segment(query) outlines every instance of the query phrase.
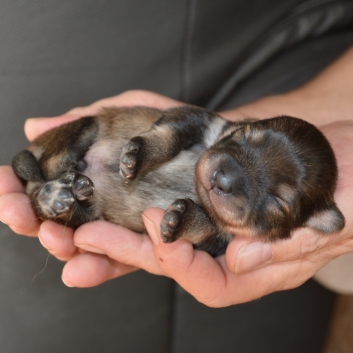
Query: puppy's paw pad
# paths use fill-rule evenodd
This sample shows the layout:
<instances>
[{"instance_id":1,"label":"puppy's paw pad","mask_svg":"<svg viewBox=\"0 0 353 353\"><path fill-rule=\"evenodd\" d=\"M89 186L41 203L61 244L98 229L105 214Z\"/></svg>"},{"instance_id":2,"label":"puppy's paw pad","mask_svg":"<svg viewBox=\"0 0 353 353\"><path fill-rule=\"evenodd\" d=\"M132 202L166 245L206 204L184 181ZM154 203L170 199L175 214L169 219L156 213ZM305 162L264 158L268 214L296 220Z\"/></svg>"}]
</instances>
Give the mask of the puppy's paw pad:
<instances>
[{"instance_id":1,"label":"puppy's paw pad","mask_svg":"<svg viewBox=\"0 0 353 353\"><path fill-rule=\"evenodd\" d=\"M136 178L138 172L141 164L142 158L142 150L143 146L142 139L138 137L135 137L128 142L124 147L121 154L120 161L120 173L126 184Z\"/></svg>"},{"instance_id":2,"label":"puppy's paw pad","mask_svg":"<svg viewBox=\"0 0 353 353\"><path fill-rule=\"evenodd\" d=\"M75 199L70 190L62 187L62 184L55 181L50 181L43 185L38 192L37 197L38 204L40 207L43 213L49 217L55 217L68 212L74 203Z\"/></svg>"},{"instance_id":3,"label":"puppy's paw pad","mask_svg":"<svg viewBox=\"0 0 353 353\"><path fill-rule=\"evenodd\" d=\"M67 202L72 203L73 201L73 196L71 192L67 189L61 189L57 194L57 198L64 202Z\"/></svg>"},{"instance_id":4,"label":"puppy's paw pad","mask_svg":"<svg viewBox=\"0 0 353 353\"><path fill-rule=\"evenodd\" d=\"M175 241L176 237L180 230L183 220L184 214L187 208L187 204L185 200L181 199L178 199L170 205L168 209L167 209L161 222L160 231L161 229L161 235L163 242L168 243Z\"/></svg>"},{"instance_id":5,"label":"puppy's paw pad","mask_svg":"<svg viewBox=\"0 0 353 353\"><path fill-rule=\"evenodd\" d=\"M52 206L52 208L55 212L60 213L64 211L65 211L65 210L67 206L67 205L62 202L58 200L54 200Z\"/></svg>"}]
</instances>

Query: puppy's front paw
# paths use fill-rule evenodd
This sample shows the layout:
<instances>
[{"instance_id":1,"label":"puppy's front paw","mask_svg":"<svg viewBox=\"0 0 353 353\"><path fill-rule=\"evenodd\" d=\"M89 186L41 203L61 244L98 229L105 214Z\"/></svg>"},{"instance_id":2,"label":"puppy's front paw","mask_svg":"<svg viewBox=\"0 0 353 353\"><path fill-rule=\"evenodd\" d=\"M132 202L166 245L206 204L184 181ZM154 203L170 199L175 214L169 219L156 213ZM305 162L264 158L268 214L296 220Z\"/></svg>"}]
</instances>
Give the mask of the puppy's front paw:
<instances>
[{"instance_id":1,"label":"puppy's front paw","mask_svg":"<svg viewBox=\"0 0 353 353\"><path fill-rule=\"evenodd\" d=\"M182 199L178 199L172 203L168 208L165 213L160 226L161 231L161 235L163 242L168 243L175 241L179 232L180 232L183 221L184 216L187 209L187 204L186 200Z\"/></svg>"},{"instance_id":2,"label":"puppy's front paw","mask_svg":"<svg viewBox=\"0 0 353 353\"><path fill-rule=\"evenodd\" d=\"M143 143L142 138L138 137L134 137L125 145L122 151L120 159L120 173L123 178L125 183L128 183L136 178L137 174L140 169L142 163L143 157Z\"/></svg>"}]
</instances>

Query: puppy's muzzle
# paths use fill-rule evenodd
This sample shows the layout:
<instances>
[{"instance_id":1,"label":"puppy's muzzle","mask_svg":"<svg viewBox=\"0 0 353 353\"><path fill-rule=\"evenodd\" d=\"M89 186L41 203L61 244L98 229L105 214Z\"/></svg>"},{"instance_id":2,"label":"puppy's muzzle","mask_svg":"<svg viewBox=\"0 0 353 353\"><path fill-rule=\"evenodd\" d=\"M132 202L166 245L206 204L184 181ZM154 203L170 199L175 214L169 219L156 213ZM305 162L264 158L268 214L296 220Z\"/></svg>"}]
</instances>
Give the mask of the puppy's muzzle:
<instances>
[{"instance_id":1,"label":"puppy's muzzle","mask_svg":"<svg viewBox=\"0 0 353 353\"><path fill-rule=\"evenodd\" d=\"M197 165L196 169L197 177L199 181L196 186L199 196L205 206L211 215L222 223L231 224L236 226L243 222L249 208L249 199L251 190L249 179L245 170L240 164L236 158L225 152L208 151L202 156Z\"/></svg>"},{"instance_id":2,"label":"puppy's muzzle","mask_svg":"<svg viewBox=\"0 0 353 353\"><path fill-rule=\"evenodd\" d=\"M197 175L201 183L205 190L210 191L219 196L225 195L232 196L245 196L248 194L249 184L248 177L243 167L239 164L237 160L227 153L207 153L199 160L197 167Z\"/></svg>"},{"instance_id":3,"label":"puppy's muzzle","mask_svg":"<svg viewBox=\"0 0 353 353\"><path fill-rule=\"evenodd\" d=\"M218 163L218 167L212 174L210 177L210 185L211 189L215 194L220 196L224 195L235 196L240 196L244 194L247 188L247 178L243 168L232 158L227 155L221 157Z\"/></svg>"}]
</instances>

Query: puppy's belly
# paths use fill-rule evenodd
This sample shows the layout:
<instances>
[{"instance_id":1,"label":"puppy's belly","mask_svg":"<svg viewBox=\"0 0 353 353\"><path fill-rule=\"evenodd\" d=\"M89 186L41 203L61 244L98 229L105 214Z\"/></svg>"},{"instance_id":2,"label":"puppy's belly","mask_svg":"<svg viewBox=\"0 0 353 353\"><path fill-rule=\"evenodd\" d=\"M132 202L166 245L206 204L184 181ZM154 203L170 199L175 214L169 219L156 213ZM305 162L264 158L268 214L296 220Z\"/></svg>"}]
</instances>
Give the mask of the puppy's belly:
<instances>
[{"instance_id":1,"label":"puppy's belly","mask_svg":"<svg viewBox=\"0 0 353 353\"><path fill-rule=\"evenodd\" d=\"M178 198L189 198L198 203L198 198L195 189L194 183L195 165L202 151L199 147L191 150L182 151L177 157L145 175L140 177L132 183L125 184L119 172L119 162L120 150L116 149L112 142L106 143L100 142L93 145L87 153L84 159L87 164L87 168L82 173L90 178L93 182L95 189L92 201L97 209L97 213L100 218L116 223L140 232L144 232L144 227L141 216L142 212L150 207L157 207L165 209Z\"/></svg>"}]
</instances>

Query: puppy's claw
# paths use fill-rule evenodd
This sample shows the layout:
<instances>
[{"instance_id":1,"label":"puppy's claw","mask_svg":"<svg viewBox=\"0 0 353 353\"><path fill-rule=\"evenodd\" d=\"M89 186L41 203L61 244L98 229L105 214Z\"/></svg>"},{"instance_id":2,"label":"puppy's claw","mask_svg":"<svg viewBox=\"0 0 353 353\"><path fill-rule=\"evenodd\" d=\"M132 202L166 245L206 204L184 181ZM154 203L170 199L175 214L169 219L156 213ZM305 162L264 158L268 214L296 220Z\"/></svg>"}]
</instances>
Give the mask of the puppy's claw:
<instances>
[{"instance_id":1,"label":"puppy's claw","mask_svg":"<svg viewBox=\"0 0 353 353\"><path fill-rule=\"evenodd\" d=\"M134 141L129 141L125 146L124 148L126 151L135 152L135 153L138 152L140 146Z\"/></svg>"},{"instance_id":2,"label":"puppy's claw","mask_svg":"<svg viewBox=\"0 0 353 353\"><path fill-rule=\"evenodd\" d=\"M120 169L120 174L123 178L125 184L127 184L131 182L134 178L134 175L132 174L127 174L124 170Z\"/></svg>"},{"instance_id":3,"label":"puppy's claw","mask_svg":"<svg viewBox=\"0 0 353 353\"><path fill-rule=\"evenodd\" d=\"M169 212L165 214L164 219L167 223L169 227L174 228L176 228L179 222L179 218L177 214L174 213L176 212Z\"/></svg>"},{"instance_id":4,"label":"puppy's claw","mask_svg":"<svg viewBox=\"0 0 353 353\"><path fill-rule=\"evenodd\" d=\"M177 201L176 206L180 212L185 212L186 208L185 202L178 202ZM183 201L185 200L180 200ZM180 201L179 199L178 201Z\"/></svg>"},{"instance_id":5,"label":"puppy's claw","mask_svg":"<svg viewBox=\"0 0 353 353\"><path fill-rule=\"evenodd\" d=\"M132 169L136 166L136 157L135 155L131 153L127 153L122 157L121 161L127 168Z\"/></svg>"},{"instance_id":6,"label":"puppy's claw","mask_svg":"<svg viewBox=\"0 0 353 353\"><path fill-rule=\"evenodd\" d=\"M74 181L76 174L73 172L68 172L66 173L62 176L60 181L66 184L70 184Z\"/></svg>"},{"instance_id":7,"label":"puppy's claw","mask_svg":"<svg viewBox=\"0 0 353 353\"><path fill-rule=\"evenodd\" d=\"M169 243L173 242L173 239L171 237L167 237L162 235L161 237L164 244L165 243Z\"/></svg>"}]
</instances>

